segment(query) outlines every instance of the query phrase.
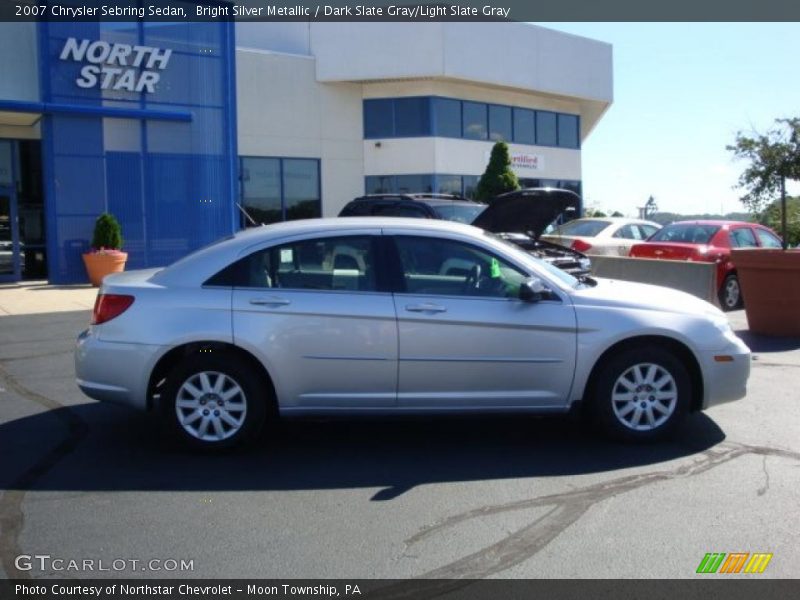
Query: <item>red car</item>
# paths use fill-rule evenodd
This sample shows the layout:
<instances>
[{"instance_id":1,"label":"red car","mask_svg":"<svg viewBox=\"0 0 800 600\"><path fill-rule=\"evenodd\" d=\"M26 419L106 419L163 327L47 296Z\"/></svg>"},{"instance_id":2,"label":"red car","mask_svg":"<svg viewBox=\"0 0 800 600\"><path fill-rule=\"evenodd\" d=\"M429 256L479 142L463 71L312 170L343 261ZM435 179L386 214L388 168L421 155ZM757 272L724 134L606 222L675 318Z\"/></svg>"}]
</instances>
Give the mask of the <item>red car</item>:
<instances>
[{"instance_id":1,"label":"red car","mask_svg":"<svg viewBox=\"0 0 800 600\"><path fill-rule=\"evenodd\" d=\"M772 230L759 224L735 221L713 220L685 221L672 223L662 228L644 242L633 246L630 252L631 257L712 262L717 264L718 297L723 310L728 311L743 307L743 301L735 266L731 261L731 249L754 247L781 248L781 240Z\"/></svg>"}]
</instances>

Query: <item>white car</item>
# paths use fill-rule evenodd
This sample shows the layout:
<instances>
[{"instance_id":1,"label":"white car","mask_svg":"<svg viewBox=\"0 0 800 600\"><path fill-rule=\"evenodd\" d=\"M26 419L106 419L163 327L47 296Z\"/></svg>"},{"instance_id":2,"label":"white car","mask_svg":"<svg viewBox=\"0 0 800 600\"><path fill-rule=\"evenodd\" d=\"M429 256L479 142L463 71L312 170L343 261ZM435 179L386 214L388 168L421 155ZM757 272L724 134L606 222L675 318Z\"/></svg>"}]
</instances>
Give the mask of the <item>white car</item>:
<instances>
[{"instance_id":1,"label":"white car","mask_svg":"<svg viewBox=\"0 0 800 600\"><path fill-rule=\"evenodd\" d=\"M91 327L79 335L74 356L78 385L89 397L160 412L177 437L197 446L216 449L252 439L265 421L283 415L506 413L562 414L574 409L586 410L607 433L629 440L651 440L669 434L688 412L744 397L750 369L750 350L732 331L722 311L690 295L665 288L585 277L579 279L476 227L437 220L353 217L289 222L251 229L198 251L164 269L127 272L106 277L99 291Z\"/></svg>"},{"instance_id":2,"label":"white car","mask_svg":"<svg viewBox=\"0 0 800 600\"><path fill-rule=\"evenodd\" d=\"M568 247L588 255L628 256L632 246L647 239L661 228L660 224L650 221L617 217L594 217L576 219L563 224L550 233L541 236L541 239Z\"/></svg>"}]
</instances>

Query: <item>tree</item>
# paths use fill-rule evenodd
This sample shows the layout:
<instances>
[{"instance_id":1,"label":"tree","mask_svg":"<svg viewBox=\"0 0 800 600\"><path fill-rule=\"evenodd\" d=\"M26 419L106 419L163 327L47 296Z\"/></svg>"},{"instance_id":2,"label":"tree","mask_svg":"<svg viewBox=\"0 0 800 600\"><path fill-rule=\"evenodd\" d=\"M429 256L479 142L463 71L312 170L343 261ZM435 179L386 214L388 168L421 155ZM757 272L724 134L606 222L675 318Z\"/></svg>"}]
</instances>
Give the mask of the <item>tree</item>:
<instances>
[{"instance_id":1,"label":"tree","mask_svg":"<svg viewBox=\"0 0 800 600\"><path fill-rule=\"evenodd\" d=\"M622 213L618 211L614 211L611 215L611 217L622 217L624 216L623 213Z\"/></svg>"},{"instance_id":2,"label":"tree","mask_svg":"<svg viewBox=\"0 0 800 600\"><path fill-rule=\"evenodd\" d=\"M740 199L752 213L760 213L768 203L773 201L779 196L781 200L781 232L786 248L787 236L785 179L800 180L800 118L776 119L773 128L762 134L755 132L750 136L738 131L734 144L726 147L737 159L746 160L750 163L739 178L737 187L744 189L746 193Z\"/></svg>"},{"instance_id":3,"label":"tree","mask_svg":"<svg viewBox=\"0 0 800 600\"><path fill-rule=\"evenodd\" d=\"M500 194L516 190L520 188L517 176L511 169L511 163L508 145L504 142L497 142L493 147L487 168L477 184L476 195L476 200L488 201Z\"/></svg>"},{"instance_id":4,"label":"tree","mask_svg":"<svg viewBox=\"0 0 800 600\"><path fill-rule=\"evenodd\" d=\"M786 202L786 209L787 221L785 238L787 243L792 246L797 246L800 242L800 198L787 197ZM757 222L767 226L777 231L781 229L782 223L781 202L776 200L771 203L761 212L757 216Z\"/></svg>"}]
</instances>

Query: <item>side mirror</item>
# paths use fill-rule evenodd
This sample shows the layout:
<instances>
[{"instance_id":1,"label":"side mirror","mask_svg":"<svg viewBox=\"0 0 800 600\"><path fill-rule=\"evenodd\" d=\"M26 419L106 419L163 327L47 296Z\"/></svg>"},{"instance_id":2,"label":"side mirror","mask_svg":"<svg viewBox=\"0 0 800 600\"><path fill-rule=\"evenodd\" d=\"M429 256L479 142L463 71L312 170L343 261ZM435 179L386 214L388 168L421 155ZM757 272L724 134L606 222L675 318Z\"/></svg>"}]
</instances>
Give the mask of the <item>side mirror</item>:
<instances>
[{"instance_id":1,"label":"side mirror","mask_svg":"<svg viewBox=\"0 0 800 600\"><path fill-rule=\"evenodd\" d=\"M520 287L519 296L520 299L525 302L534 303L541 301L548 290L541 279L537 277L530 277L523 282Z\"/></svg>"}]
</instances>

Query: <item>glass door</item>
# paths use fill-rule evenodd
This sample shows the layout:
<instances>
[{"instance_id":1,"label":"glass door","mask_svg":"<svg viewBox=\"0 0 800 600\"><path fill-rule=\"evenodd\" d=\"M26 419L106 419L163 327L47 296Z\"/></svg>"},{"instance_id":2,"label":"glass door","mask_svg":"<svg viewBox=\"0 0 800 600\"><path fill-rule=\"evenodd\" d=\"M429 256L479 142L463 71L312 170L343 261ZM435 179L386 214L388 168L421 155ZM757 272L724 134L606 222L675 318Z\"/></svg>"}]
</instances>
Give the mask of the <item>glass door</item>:
<instances>
[{"instance_id":1,"label":"glass door","mask_svg":"<svg viewBox=\"0 0 800 600\"><path fill-rule=\"evenodd\" d=\"M0 187L0 281L16 281L20 279L20 252L17 221L16 193L12 187Z\"/></svg>"}]
</instances>

